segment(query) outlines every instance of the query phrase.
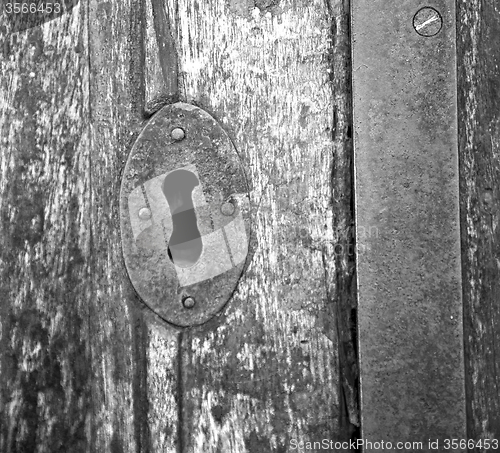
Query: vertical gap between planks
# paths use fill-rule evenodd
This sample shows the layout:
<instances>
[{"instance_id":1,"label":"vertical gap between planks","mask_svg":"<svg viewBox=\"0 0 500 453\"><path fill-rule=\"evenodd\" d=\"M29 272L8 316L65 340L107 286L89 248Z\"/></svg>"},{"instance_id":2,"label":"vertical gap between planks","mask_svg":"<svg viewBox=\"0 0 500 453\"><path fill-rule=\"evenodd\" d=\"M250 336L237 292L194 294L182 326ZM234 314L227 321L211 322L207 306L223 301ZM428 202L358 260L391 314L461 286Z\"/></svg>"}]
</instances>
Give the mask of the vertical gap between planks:
<instances>
[{"instance_id":1,"label":"vertical gap between planks","mask_svg":"<svg viewBox=\"0 0 500 453\"><path fill-rule=\"evenodd\" d=\"M337 215L334 219L334 232L336 241L342 238L347 242L341 249L344 253L334 253L337 288L336 307L339 365L339 393L341 412L339 429L345 439L356 441L360 436L359 391L359 374L357 332L357 310L355 270L356 266L354 250L356 245L353 230L355 216L354 197L352 119L352 78L350 17L351 19L350 0L343 0L336 11L333 11L332 1L326 0L332 21L331 32L332 43L331 58L332 69L331 76L332 90L335 101L335 111L332 135L335 146L331 178L332 208Z\"/></svg>"},{"instance_id":2,"label":"vertical gap between planks","mask_svg":"<svg viewBox=\"0 0 500 453\"><path fill-rule=\"evenodd\" d=\"M82 6L85 5L85 23L86 30L87 67L88 74L87 87L88 91L87 95L88 109L88 114L87 141L89 148L88 157L89 161L88 170L88 177L90 194L93 190L92 169L92 151L93 147L92 132L92 121L93 113L92 108L91 83L91 46L90 23L90 0L85 1L87 2L82 2ZM93 451L94 449L96 435L94 427L94 421L95 407L93 399L91 394L90 401L91 408L87 428L88 430L87 435L89 440L87 443L87 452ZM92 311L93 305L89 303L88 318L88 343L90 364L94 363L92 339L94 336L92 330ZM91 227L88 232L89 236L89 249L92 250L93 238L93 231ZM93 213L92 196L89 196L89 205L90 213ZM95 287L91 287L90 296L94 298ZM90 269L89 275L92 274Z\"/></svg>"},{"instance_id":3,"label":"vertical gap between planks","mask_svg":"<svg viewBox=\"0 0 500 453\"><path fill-rule=\"evenodd\" d=\"M164 0L151 0L149 12L144 8L143 61L143 85L144 89L143 110L143 119L148 120L159 110L166 105L174 103L179 101L179 81L177 51ZM167 332L164 338L169 338L169 343L176 341L175 358L170 356L166 364L159 359L151 366L155 367L172 366L173 375L169 377L163 376L163 380L170 380L175 389L172 389L176 406L175 410L177 417L173 424L177 431L172 438L164 443L151 439L151 444L158 448L163 448L180 453L185 451L184 427L183 418L184 407L183 402L184 386L182 365L183 331L171 325L148 308L147 322L161 325L162 332L165 328ZM147 379L153 379L154 369L147 370ZM154 432L153 426L149 426L151 436L160 434ZM152 34L148 35L146 28L152 25ZM148 401L154 401L154 394L149 394ZM160 69L152 67L148 68L146 64L157 65ZM147 23L148 19L151 23Z\"/></svg>"},{"instance_id":4,"label":"vertical gap between planks","mask_svg":"<svg viewBox=\"0 0 500 453\"><path fill-rule=\"evenodd\" d=\"M178 453L183 453L184 451L183 407L183 396L184 392L183 379L183 374L182 369L183 367L182 352L184 333L183 335L184 331L180 331L178 336L177 359L177 406L178 420L177 424L178 428Z\"/></svg>"},{"instance_id":5,"label":"vertical gap between planks","mask_svg":"<svg viewBox=\"0 0 500 453\"><path fill-rule=\"evenodd\" d=\"M146 64L150 63L154 66L159 66L159 70L156 68L145 68L145 74L150 70L155 73L150 74L150 79L145 80L146 94L145 119L149 118L165 105L175 103L180 100L179 91L179 83L178 62L176 45L167 11L165 2L162 0L151 0L150 4L151 8L149 12L147 20L149 20L148 26L153 28L154 42L148 42L146 46Z\"/></svg>"},{"instance_id":6,"label":"vertical gap between planks","mask_svg":"<svg viewBox=\"0 0 500 453\"><path fill-rule=\"evenodd\" d=\"M152 4L154 27L157 39L159 58L166 92L165 94L170 103L178 101L178 72L177 53L172 31L170 27L165 6L164 0L151 0Z\"/></svg>"}]
</instances>

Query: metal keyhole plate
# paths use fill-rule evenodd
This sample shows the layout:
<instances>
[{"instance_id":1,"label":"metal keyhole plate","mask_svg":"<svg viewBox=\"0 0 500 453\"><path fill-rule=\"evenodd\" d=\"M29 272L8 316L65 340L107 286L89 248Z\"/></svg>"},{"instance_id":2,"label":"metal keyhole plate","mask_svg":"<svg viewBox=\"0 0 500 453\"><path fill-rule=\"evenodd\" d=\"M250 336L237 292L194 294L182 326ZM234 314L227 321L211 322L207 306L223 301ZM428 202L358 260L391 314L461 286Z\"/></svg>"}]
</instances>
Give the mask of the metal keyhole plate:
<instances>
[{"instance_id":1,"label":"metal keyhole plate","mask_svg":"<svg viewBox=\"0 0 500 453\"><path fill-rule=\"evenodd\" d=\"M241 162L229 137L215 119L198 107L183 103L166 106L156 113L140 134L131 151L123 175L120 198L120 211L123 255L130 279L136 291L146 305L168 322L180 326L198 325L207 321L223 307L233 292L247 261L250 239L250 215L249 190ZM187 309L184 301L188 298L197 302ZM228 211L228 204L234 208Z\"/></svg>"}]
</instances>

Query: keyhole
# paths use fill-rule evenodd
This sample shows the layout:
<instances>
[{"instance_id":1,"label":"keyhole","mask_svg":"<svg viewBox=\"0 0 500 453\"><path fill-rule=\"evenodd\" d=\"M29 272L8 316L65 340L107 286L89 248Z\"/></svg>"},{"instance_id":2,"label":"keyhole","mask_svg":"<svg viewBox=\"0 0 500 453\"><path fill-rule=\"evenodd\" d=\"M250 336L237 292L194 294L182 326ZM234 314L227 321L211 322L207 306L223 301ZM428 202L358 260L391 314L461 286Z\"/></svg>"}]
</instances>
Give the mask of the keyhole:
<instances>
[{"instance_id":1,"label":"keyhole","mask_svg":"<svg viewBox=\"0 0 500 453\"><path fill-rule=\"evenodd\" d=\"M185 268L190 267L195 264L201 255L203 246L198 226L192 198L192 193L195 187L199 185L199 181L196 175L190 171L184 170L177 170L168 174L163 183L162 189L169 205L172 217L173 229L168 248L168 255L175 265Z\"/></svg>"}]
</instances>

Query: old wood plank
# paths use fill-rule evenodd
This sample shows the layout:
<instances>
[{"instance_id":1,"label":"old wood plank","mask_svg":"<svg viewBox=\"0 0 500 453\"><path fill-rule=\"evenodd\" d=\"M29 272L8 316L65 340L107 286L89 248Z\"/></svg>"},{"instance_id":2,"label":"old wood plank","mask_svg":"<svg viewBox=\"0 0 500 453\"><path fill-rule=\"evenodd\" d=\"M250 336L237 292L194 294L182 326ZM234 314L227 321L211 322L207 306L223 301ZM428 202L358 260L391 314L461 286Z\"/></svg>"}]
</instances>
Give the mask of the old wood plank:
<instances>
[{"instance_id":1,"label":"old wood plank","mask_svg":"<svg viewBox=\"0 0 500 453\"><path fill-rule=\"evenodd\" d=\"M458 14L458 77L459 139L461 174L461 203L463 284L467 406L468 418L468 437L475 440L484 439L500 439L500 331L498 327L500 323L500 232L499 225L500 203L500 5L495 0L477 1L461 1L457 2ZM488 450L484 447L470 450L479 452Z\"/></svg>"},{"instance_id":2,"label":"old wood plank","mask_svg":"<svg viewBox=\"0 0 500 453\"><path fill-rule=\"evenodd\" d=\"M149 329L149 340L147 346L147 422L150 435L150 444L151 452L174 453L180 452L179 425L179 408L177 403L180 396L181 387L179 383L180 366L179 357L180 333L172 328L165 326L163 322L156 320L149 319L148 323Z\"/></svg>"},{"instance_id":3,"label":"old wood plank","mask_svg":"<svg viewBox=\"0 0 500 453\"><path fill-rule=\"evenodd\" d=\"M49 453L59 451L86 451L91 421L91 332L89 328L89 302L91 295L92 272L89 265L91 254L90 202L90 169L88 127L88 67L85 49L86 23L79 6L72 12L43 25L19 33L11 33L8 27L0 27L2 57L0 63L0 133L1 141L0 164L0 355L0 451Z\"/></svg>"},{"instance_id":4,"label":"old wood plank","mask_svg":"<svg viewBox=\"0 0 500 453\"><path fill-rule=\"evenodd\" d=\"M335 90L346 86L347 61L345 7L343 3L293 1L257 2L231 1L197 2L167 0L165 4L179 59L179 83L181 100L199 105L220 121L233 139L247 169L252 189L254 231L258 244L252 261L226 311L202 327L186 330L182 340L182 426L184 451L239 451L288 451L295 442L343 439L349 436L349 421L357 423L356 405L352 390L355 385L355 366L350 365L345 389L340 391L337 314L339 290L349 292L353 260L335 244L334 225L349 230L350 190L348 148L342 148L344 139L348 141L347 94ZM353 336L344 325L342 339L349 346ZM340 58L337 63L338 77L332 74L335 52ZM351 299L344 297L342 301L351 315ZM341 357L352 357L352 348ZM347 416L346 399L352 412Z\"/></svg>"},{"instance_id":5,"label":"old wood plank","mask_svg":"<svg viewBox=\"0 0 500 453\"><path fill-rule=\"evenodd\" d=\"M148 0L145 4L145 62L144 66L145 82L145 99L146 105L150 105L155 100L165 95L168 90L163 74L160 58L160 46L158 42L157 31L154 18L153 2ZM162 16L162 14L157 12L157 16ZM157 22L162 22L160 17ZM158 10L158 6L156 5L155 9ZM177 74L174 79L177 81ZM152 109L149 106L148 110Z\"/></svg>"},{"instance_id":6,"label":"old wood plank","mask_svg":"<svg viewBox=\"0 0 500 453\"><path fill-rule=\"evenodd\" d=\"M89 39L92 172L92 212L93 264L95 292L92 304L93 311L92 324L93 342L92 359L94 407L93 438L92 447L97 451L176 451L178 425L177 420L177 362L178 348L177 333L157 326L155 317L145 309L133 290L124 268L119 227L119 195L122 171L127 157L145 119L145 88L157 80L156 72L145 71L145 1L131 0L118 3L91 1L89 17Z\"/></svg>"},{"instance_id":7,"label":"old wood plank","mask_svg":"<svg viewBox=\"0 0 500 453\"><path fill-rule=\"evenodd\" d=\"M175 451L177 440L177 333L162 333L142 310L124 270L117 219L120 176L129 148L141 125L144 105L141 1L116 4L90 2L79 5L71 13L40 27L14 35L2 27L2 74L1 235L1 329L2 359L1 363L0 448L1 452L20 451L148 451L163 442L161 451ZM148 414L152 416L161 415L148 423Z\"/></svg>"},{"instance_id":8,"label":"old wood plank","mask_svg":"<svg viewBox=\"0 0 500 453\"><path fill-rule=\"evenodd\" d=\"M98 451L124 451L138 448L136 430L143 431L135 418L134 369L141 359L134 354L133 339L135 333L134 316L126 302L134 296L123 271L118 222L118 197L120 185L119 175L127 154L127 148L139 124L142 85L131 65L141 66L140 54L137 50L137 39L142 39L134 20L140 20L140 9L136 2L128 1L117 3L90 1L88 14L89 24L88 54L90 69L90 133L92 196L90 216L92 232L92 268L94 284L94 292L89 303L91 309L93 421L92 426L92 448ZM138 331L144 331L146 327L140 327ZM145 354L141 347L139 354Z\"/></svg>"}]
</instances>

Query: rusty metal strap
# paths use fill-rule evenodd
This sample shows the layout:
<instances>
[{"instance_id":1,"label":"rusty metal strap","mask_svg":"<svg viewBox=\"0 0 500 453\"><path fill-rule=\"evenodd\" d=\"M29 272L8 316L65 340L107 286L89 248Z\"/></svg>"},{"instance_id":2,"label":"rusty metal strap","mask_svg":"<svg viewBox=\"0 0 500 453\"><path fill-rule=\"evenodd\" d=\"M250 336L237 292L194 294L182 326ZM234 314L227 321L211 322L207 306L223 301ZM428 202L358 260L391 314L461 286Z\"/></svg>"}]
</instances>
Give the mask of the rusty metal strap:
<instances>
[{"instance_id":1,"label":"rusty metal strap","mask_svg":"<svg viewBox=\"0 0 500 453\"><path fill-rule=\"evenodd\" d=\"M352 0L353 93L355 144L355 198L356 220L359 343L362 431L363 441L382 442L419 442L423 443L403 451L433 451L428 441L439 441L439 451L443 450L445 439L466 439L461 284L456 86L455 2L451 0L416 1ZM366 444L364 451L394 451L387 448L376 448Z\"/></svg>"}]
</instances>

